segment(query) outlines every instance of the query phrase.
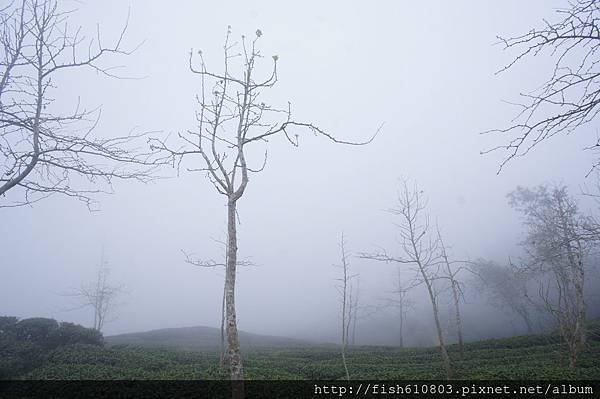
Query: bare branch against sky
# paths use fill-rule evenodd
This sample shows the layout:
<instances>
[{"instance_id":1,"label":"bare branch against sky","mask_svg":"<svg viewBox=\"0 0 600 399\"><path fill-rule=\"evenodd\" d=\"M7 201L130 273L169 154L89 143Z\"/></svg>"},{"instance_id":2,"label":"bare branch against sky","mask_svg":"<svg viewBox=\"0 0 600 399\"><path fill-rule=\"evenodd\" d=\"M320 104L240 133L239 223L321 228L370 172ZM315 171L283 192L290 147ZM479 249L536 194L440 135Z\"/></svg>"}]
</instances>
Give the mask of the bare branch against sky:
<instances>
[{"instance_id":1,"label":"bare branch against sky","mask_svg":"<svg viewBox=\"0 0 600 399\"><path fill-rule=\"evenodd\" d=\"M106 45L98 26L95 37L87 39L76 25L69 24L73 10L65 10L56 0L18 0L0 11L2 52L0 60L1 75L0 84L0 208L28 205L54 194L60 194L84 201L90 208L95 206L94 195L106 190L114 179L133 179L146 182L151 178L152 162L148 153L141 152L134 146L145 135L129 128L123 128L121 134L108 137L98 136L95 131L101 114L99 108L87 109L75 93L68 93L77 99L77 103L69 112L56 105L56 96L62 94L57 75L75 76L77 69L86 68L106 77L119 78L117 67L109 65L104 61L131 55L135 48L127 48L124 42L129 21L124 23L116 40Z\"/></svg>"}]
</instances>

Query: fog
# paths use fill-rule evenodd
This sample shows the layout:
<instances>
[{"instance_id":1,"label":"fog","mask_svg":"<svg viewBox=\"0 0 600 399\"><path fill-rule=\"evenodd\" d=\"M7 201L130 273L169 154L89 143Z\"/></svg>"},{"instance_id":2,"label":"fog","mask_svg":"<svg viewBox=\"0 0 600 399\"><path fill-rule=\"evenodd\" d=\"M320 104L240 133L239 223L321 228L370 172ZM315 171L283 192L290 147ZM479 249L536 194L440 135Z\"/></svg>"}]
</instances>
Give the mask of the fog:
<instances>
[{"instance_id":1,"label":"fog","mask_svg":"<svg viewBox=\"0 0 600 399\"><path fill-rule=\"evenodd\" d=\"M93 32L98 22L105 41L114 40L131 12L124 44L132 48L144 42L131 56L115 58L121 73L137 79L111 79L85 69L62 77L57 104L68 109L79 100L88 107L102 106L102 115L95 133L107 137L125 134L134 128L166 135L194 128L199 79L188 71L189 49L202 49L209 66L220 67L222 47L228 24L235 39L262 30L260 45L264 56L279 55L278 84L264 94L270 103L285 105L289 99L295 118L315 124L345 141L368 139L384 121L382 130L371 144L359 147L339 145L301 130L297 149L282 138L270 139L268 162L264 171L253 175L239 206L239 256L257 264L239 269L236 299L239 330L328 342L339 341L340 305L337 289L340 233L345 232L352 253L368 252L380 247L399 253L395 220L385 210L396 205L400 177L416 180L429 200L429 212L438 223L455 259L487 258L502 262L521 253L518 244L525 234L518 215L508 204L506 195L516 187L556 182L564 184L577 196L595 177L585 177L597 154L582 150L597 138L593 123L571 135L555 137L510 163L498 174L505 152L481 155L481 151L507 142L507 136L479 133L508 125L517 110L505 101L517 100L520 93L538 87L553 65L540 55L496 75L516 54L494 44L497 36L524 33L544 18L552 18L559 1L351 2L207 2L115 1L63 3L79 10L69 18ZM106 335L177 326L220 326L223 270L194 267L186 262L182 250L205 259L223 260L224 250L216 241L226 238L226 203L202 173L180 172L166 166L159 172L164 178L145 184L130 181L114 182L114 194L98 196L100 210L91 213L83 203L57 195L28 207L0 208L0 314L22 317L44 316L91 326L93 315L89 309L70 310L77 304L63 293L95 278L102 251L111 268L110 281L126 286L127 292L104 331ZM472 290L465 291L465 339L523 333L524 328ZM392 289L397 266L350 257L351 270L360 275L361 305L379 305ZM429 303L421 286L410 295L417 305L407 315L407 345L428 345L436 343ZM357 326L357 341L362 344L395 344L399 328L392 308L362 319ZM582 210L596 211L596 203L578 195ZM590 298L589 315L597 314L598 302ZM589 284L599 284L597 274Z\"/></svg>"}]
</instances>

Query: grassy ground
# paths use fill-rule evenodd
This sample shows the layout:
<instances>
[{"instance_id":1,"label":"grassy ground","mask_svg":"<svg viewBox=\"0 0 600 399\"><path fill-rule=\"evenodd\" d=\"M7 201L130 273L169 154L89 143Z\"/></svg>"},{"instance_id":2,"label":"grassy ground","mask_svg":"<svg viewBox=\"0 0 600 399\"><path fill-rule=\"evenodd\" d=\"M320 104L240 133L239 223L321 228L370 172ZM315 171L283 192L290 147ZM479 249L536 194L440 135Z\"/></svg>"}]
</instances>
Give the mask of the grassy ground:
<instances>
[{"instance_id":1,"label":"grassy ground","mask_svg":"<svg viewBox=\"0 0 600 399\"><path fill-rule=\"evenodd\" d=\"M217 379L226 377L226 373L218 368L218 353L120 346L107 348L78 344L55 349L44 355L44 360L37 367L9 378L28 379ZM467 344L465 353L461 355L453 345L449 348L457 379L600 379L600 321L591 324L590 338L576 369L569 369L564 347L556 335L536 335L481 341ZM250 379L339 379L344 375L338 347L332 346L307 346L303 347L253 349L244 353L246 377ZM351 377L363 379L431 379L444 378L444 371L438 350L434 348L420 348L404 349L385 347L363 346L348 349L348 366Z\"/></svg>"}]
</instances>

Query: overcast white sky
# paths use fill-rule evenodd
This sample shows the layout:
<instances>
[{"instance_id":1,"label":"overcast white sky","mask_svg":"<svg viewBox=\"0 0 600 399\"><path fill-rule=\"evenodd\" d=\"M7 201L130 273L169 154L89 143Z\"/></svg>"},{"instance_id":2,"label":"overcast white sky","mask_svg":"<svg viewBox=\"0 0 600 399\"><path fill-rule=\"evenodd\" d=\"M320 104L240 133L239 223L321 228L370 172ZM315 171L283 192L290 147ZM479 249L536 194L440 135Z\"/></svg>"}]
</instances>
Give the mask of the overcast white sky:
<instances>
[{"instance_id":1,"label":"overcast white sky","mask_svg":"<svg viewBox=\"0 0 600 399\"><path fill-rule=\"evenodd\" d=\"M519 218L508 206L505 195L518 185L532 186L546 182L564 182L578 193L594 155L581 150L596 137L592 125L573 135L543 143L527 157L514 160L500 175L495 174L504 154L479 155L482 149L505 142L504 137L479 135L480 131L506 126L516 110L501 100L517 100L518 94L541 85L549 65L545 59L529 60L498 76L495 72L515 55L493 45L497 35L521 34L552 14L561 1L381 1L375 2L329 1L282 2L278 1L137 1L63 2L79 9L71 20L93 30L97 21L107 42L117 36L130 6L131 16L126 41L132 47L144 39L146 43L132 56L116 60L128 75L146 77L140 80L113 80L88 71L62 77L57 102L68 108L80 97L85 105L103 107L98 133L105 136L125 134L134 127L174 133L195 127L193 95L199 90L199 79L188 71L189 49L202 49L210 66L219 67L222 42L228 25L232 25L233 37L250 36L260 27L262 53L279 55L279 84L265 96L278 105L290 100L297 118L315 123L342 139L368 138L382 121L386 126L371 145L357 148L336 145L300 131L300 148L293 148L283 140L270 141L268 168L253 177L240 204L240 254L261 266L240 271L237 302L240 329L253 332L326 338L336 327L337 295L333 287L337 272L339 234L345 231L351 251L369 251L379 244L394 250L394 227L384 209L393 206L400 176L416 179L429 197L431 214L437 218L455 257L505 259L515 248L520 236ZM101 197L101 212L91 213L80 203L58 196L30 207L0 210L0 314L23 317L44 316L91 325L90 311L64 312L71 302L59 294L93 278L104 245L114 281L127 285L129 292L119 310L118 319L106 326L107 334L188 325L219 325L222 284L221 272L194 268L183 261L182 250L217 259L223 250L210 239L225 237L225 201L202 175L183 173L181 177L144 185L132 182L116 184L116 195ZM352 259L352 265L360 275L364 301L375 301L389 289L394 267Z\"/></svg>"}]
</instances>

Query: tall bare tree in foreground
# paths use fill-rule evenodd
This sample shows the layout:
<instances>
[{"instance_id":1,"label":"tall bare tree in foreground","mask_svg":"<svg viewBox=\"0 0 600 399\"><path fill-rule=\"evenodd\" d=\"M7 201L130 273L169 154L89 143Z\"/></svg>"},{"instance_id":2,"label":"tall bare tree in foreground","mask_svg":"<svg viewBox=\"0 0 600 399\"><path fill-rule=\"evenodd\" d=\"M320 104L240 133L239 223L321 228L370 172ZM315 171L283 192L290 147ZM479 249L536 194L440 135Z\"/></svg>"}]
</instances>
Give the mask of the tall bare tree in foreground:
<instances>
[{"instance_id":1,"label":"tall bare tree in foreground","mask_svg":"<svg viewBox=\"0 0 600 399\"><path fill-rule=\"evenodd\" d=\"M446 249L446 247L443 241L439 226L436 226L437 234L437 238L439 243L440 253L444 267L441 273L441 278L447 279L449 283L451 291L454 310L454 319L458 340L459 350L461 354L464 352L464 345L462 329L462 322L460 310L460 301L463 296L461 285L457 278L457 276L463 268L461 267L456 268L452 266L454 262L450 261Z\"/></svg>"},{"instance_id":2,"label":"tall bare tree in foreground","mask_svg":"<svg viewBox=\"0 0 600 399\"><path fill-rule=\"evenodd\" d=\"M541 274L539 292L545 308L555 319L568 349L570 367L575 367L579 353L584 347L586 339L586 312L584 295L585 277L585 270L588 266L590 250L595 243L589 236L585 227L587 220L581 214L574 199L570 197L565 186L540 186L533 189L519 187L509 195L511 205L522 214L528 231L525 239L521 244L528 254L519 267L529 272Z\"/></svg>"},{"instance_id":3,"label":"tall bare tree in foreground","mask_svg":"<svg viewBox=\"0 0 600 399\"><path fill-rule=\"evenodd\" d=\"M540 28L533 28L524 34L507 38L499 38L505 49L516 51L516 55L511 62L499 71L504 71L527 58L544 55L551 59L554 65L547 80L541 86L535 82L537 89L521 95L522 101L516 104L520 110L509 127L489 131L513 136L507 143L485 151L505 150L507 155L499 170L514 157L524 155L539 143L556 135L568 134L592 121L600 110L600 25L600 3L596 0L570 0L568 8L556 10L560 19L552 23L543 21ZM600 148L600 138L594 143L587 148ZM593 164L592 170L600 165L600 161Z\"/></svg>"},{"instance_id":4,"label":"tall bare tree in foreground","mask_svg":"<svg viewBox=\"0 0 600 399\"><path fill-rule=\"evenodd\" d=\"M94 329L101 332L106 322L109 321L109 316L114 313L118 298L126 292L124 286L111 284L109 280L110 269L107 262L104 257L104 253L102 253L100 264L97 273L95 281L87 283L67 294L67 296L71 296L82 304L78 308L87 307L92 309L94 316Z\"/></svg>"},{"instance_id":5,"label":"tall bare tree in foreground","mask_svg":"<svg viewBox=\"0 0 600 399\"><path fill-rule=\"evenodd\" d=\"M16 0L0 11L0 208L30 204L54 194L61 194L84 201L90 207L93 203L93 194L106 191L97 185L102 182L109 189L113 179L135 179L145 181L150 178L151 162L148 155L137 151L133 146L142 133L106 138L95 136L94 131L100 115L99 110L85 110L76 96L72 112L64 112L59 102L64 100L65 91L60 91L59 81L79 69L86 68L109 77L117 77L115 67L107 66L104 61L114 56L124 56L132 53L122 47L127 24L110 47L104 44L98 27L96 37L88 40L81 33L81 28L72 28L68 24L72 11L61 10L56 0Z\"/></svg>"},{"instance_id":6,"label":"tall bare tree in foreground","mask_svg":"<svg viewBox=\"0 0 600 399\"><path fill-rule=\"evenodd\" d=\"M421 284L425 285L432 307L432 312L437 334L440 350L446 373L447 378L451 380L453 373L450 358L447 351L439 314L438 296L439 292L436 282L440 277L439 267L441 262L439 239L431 232L428 214L426 212L426 201L416 184L410 186L407 180L403 180L397 206L389 210L391 214L398 217L400 221L395 225L399 228L400 243L404 256L397 257L389 255L384 251L376 253L362 253L360 257L388 263L396 263L409 265L414 272L414 276L411 285L416 286Z\"/></svg>"},{"instance_id":7,"label":"tall bare tree in foreground","mask_svg":"<svg viewBox=\"0 0 600 399\"><path fill-rule=\"evenodd\" d=\"M272 68L265 74L259 74L256 69L257 63L264 58L256 46L262 34L259 29L251 40L243 36L240 43L231 41L231 31L229 27L223 49L223 70L219 72L208 70L202 52L190 52L189 62L190 70L200 78L200 92L196 97L199 108L196 113L198 124L197 129L178 134L181 144L174 146L163 140L151 140L151 148L165 156L162 160L170 160L179 167L184 158L199 157L201 164L188 170L204 172L217 191L227 199L227 247L225 284L226 300L226 326L231 380L242 380L244 374L238 336L235 302L235 290L238 246L237 229L237 204L246 191L250 174L263 171L267 160L267 151L258 163L250 162L248 155L249 148L260 144L264 145L271 139L282 137L294 146L298 146L298 134L291 135L291 130L300 127L336 143L362 145L371 142L377 133L364 143L354 143L340 140L311 123L295 121L292 117L290 105L285 108L278 108L267 104L262 98L263 92L276 84L278 55L272 56Z\"/></svg>"},{"instance_id":8,"label":"tall bare tree in foreground","mask_svg":"<svg viewBox=\"0 0 600 399\"><path fill-rule=\"evenodd\" d=\"M341 252L341 264L337 266L342 269L342 276L338 280L341 284L335 288L337 288L341 297L341 351L346 380L350 380L346 358L346 353L351 322L352 314L352 301L350 292L351 288L351 281L355 276L350 274L349 261L348 262L349 254L346 248L346 241L343 232L340 239L339 247Z\"/></svg>"}]
</instances>

